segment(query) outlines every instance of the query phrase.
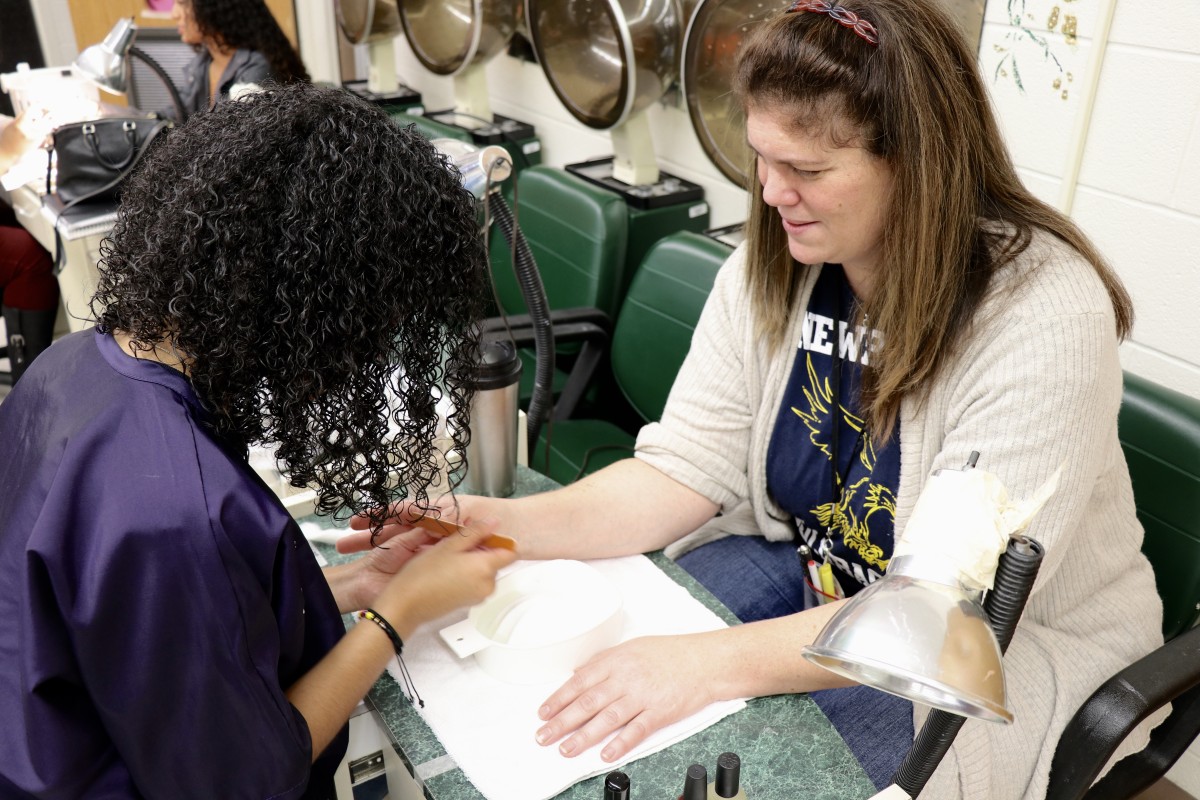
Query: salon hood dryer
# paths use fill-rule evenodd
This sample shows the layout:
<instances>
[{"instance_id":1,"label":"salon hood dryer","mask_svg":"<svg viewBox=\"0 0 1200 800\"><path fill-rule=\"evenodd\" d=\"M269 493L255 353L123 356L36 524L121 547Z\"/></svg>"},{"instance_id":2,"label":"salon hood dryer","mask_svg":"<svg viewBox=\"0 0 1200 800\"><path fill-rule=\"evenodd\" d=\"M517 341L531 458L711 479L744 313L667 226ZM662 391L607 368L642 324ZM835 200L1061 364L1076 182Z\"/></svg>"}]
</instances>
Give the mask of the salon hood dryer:
<instances>
[{"instance_id":1,"label":"salon hood dryer","mask_svg":"<svg viewBox=\"0 0 1200 800\"><path fill-rule=\"evenodd\" d=\"M679 190L683 185L673 185L671 176L662 176L656 162L646 109L662 98L678 77L679 45L683 11L679 0L526 0L527 16L534 51L554 92L571 115L588 127L610 131L615 154L609 169L612 180L627 187L643 189L642 196L647 196L652 187L662 196ZM599 177L601 172L593 166L586 174Z\"/></svg>"},{"instance_id":2,"label":"salon hood dryer","mask_svg":"<svg viewBox=\"0 0 1200 800\"><path fill-rule=\"evenodd\" d=\"M437 111L424 110L412 119L406 119L432 138L453 138L479 146L499 145L509 151L517 171L539 164L541 147L533 125L492 113L485 71L489 62L506 49L517 28L519 0L405 0L400 7L400 16L408 43L419 62L433 74L453 78L455 103L452 109Z\"/></svg>"},{"instance_id":3,"label":"salon hood dryer","mask_svg":"<svg viewBox=\"0 0 1200 800\"><path fill-rule=\"evenodd\" d=\"M615 156L566 165L567 173L621 197L629 209L628 239L624 273L627 281L652 245L666 235L682 230L701 232L708 226L709 213L701 186L660 170L656 163L647 110L662 98L677 80L683 9L680 0L526 0L526 17L534 50L550 86L569 113L584 126L610 132Z\"/></svg>"},{"instance_id":4,"label":"salon hood dryer","mask_svg":"<svg viewBox=\"0 0 1200 800\"><path fill-rule=\"evenodd\" d=\"M746 142L745 115L739 102L731 91L736 61L744 40L756 25L778 14L780 9L774 6L765 6L758 0L699 0L689 20L684 37L681 64L681 84L692 126L706 155L727 179L739 187L748 188L753 156Z\"/></svg>"},{"instance_id":5,"label":"salon hood dryer","mask_svg":"<svg viewBox=\"0 0 1200 800\"><path fill-rule=\"evenodd\" d=\"M355 45L363 44L367 46L369 61L367 81L358 80L342 82L344 88L364 99L390 109L402 109L420 106L421 94L400 83L397 77L394 38L402 32L398 0L334 0L339 27L349 43Z\"/></svg>"}]
</instances>

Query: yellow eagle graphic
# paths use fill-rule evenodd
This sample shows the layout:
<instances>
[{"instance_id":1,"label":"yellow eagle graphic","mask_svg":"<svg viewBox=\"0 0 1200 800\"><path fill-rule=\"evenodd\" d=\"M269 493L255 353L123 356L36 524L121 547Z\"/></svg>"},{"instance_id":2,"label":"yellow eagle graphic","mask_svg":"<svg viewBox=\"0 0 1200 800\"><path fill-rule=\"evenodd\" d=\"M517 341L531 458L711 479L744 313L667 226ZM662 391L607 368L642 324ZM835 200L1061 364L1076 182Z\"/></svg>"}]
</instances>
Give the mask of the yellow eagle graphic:
<instances>
[{"instance_id":1,"label":"yellow eagle graphic","mask_svg":"<svg viewBox=\"0 0 1200 800\"><path fill-rule=\"evenodd\" d=\"M872 483L869 474L842 489L840 503L824 503L811 510L820 525L840 535L846 546L857 552L864 562L883 571L887 568L888 560L883 558L883 550L870 541L868 520L874 513L883 512L894 520L896 503L893 491L884 485ZM810 442L832 462L831 443L822 440L832 428L833 394L829 378L821 380L817 374L810 353L805 360L809 384L802 390L809 406L806 411L792 406L792 410L808 428ZM859 461L868 472L873 472L876 460L873 442L869 436L861 436L866 422L838 403L836 412L864 440L859 455ZM864 515L860 520L851 503L861 492L865 493L861 504ZM835 475L840 486L843 479L841 475Z\"/></svg>"}]
</instances>

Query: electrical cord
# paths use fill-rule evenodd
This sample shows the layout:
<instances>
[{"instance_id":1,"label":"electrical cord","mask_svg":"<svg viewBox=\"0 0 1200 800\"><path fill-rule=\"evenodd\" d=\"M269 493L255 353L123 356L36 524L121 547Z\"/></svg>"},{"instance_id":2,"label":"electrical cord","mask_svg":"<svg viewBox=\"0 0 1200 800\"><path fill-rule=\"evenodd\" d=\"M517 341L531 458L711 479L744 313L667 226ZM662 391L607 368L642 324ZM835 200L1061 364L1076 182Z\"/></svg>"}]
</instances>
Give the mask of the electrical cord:
<instances>
[{"instance_id":1,"label":"electrical cord","mask_svg":"<svg viewBox=\"0 0 1200 800\"><path fill-rule=\"evenodd\" d=\"M527 444L530 454L535 453L542 422L550 420L553 400L552 386L554 370L554 335L544 288L536 263L514 214L501 194L497 192L493 201L493 171L502 159L497 159L489 166L484 196L484 243L490 265L490 225L494 218L509 244L511 263L533 325L536 361L533 392L527 412ZM510 340L516 345L508 318L500 302L494 276L489 269L493 295L500 315ZM514 204L520 205L514 182Z\"/></svg>"},{"instance_id":2,"label":"electrical cord","mask_svg":"<svg viewBox=\"0 0 1200 800\"><path fill-rule=\"evenodd\" d=\"M588 463L594 453L604 450L623 450L631 453L635 453L635 447L629 445L617 444L605 444L590 448L586 451L581 465L579 469L570 481L572 483L583 477L587 470ZM549 452L549 440L547 445L547 455Z\"/></svg>"}]
</instances>

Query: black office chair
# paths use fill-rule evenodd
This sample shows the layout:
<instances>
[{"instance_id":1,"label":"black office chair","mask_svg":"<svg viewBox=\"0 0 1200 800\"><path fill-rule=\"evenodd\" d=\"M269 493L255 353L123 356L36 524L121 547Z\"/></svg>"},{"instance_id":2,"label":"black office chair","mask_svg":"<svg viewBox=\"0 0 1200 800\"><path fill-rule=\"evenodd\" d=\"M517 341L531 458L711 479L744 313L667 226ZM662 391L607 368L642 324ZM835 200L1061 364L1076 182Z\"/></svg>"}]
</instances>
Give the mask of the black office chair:
<instances>
[{"instance_id":1,"label":"black office chair","mask_svg":"<svg viewBox=\"0 0 1200 800\"><path fill-rule=\"evenodd\" d=\"M1139 518L1146 530L1143 550L1153 566L1164 607L1164 645L1108 679L1076 712L1061 736L1052 763L1046 800L1127 800L1161 779L1200 733L1200 569L1200 402L1127 373L1118 431L1129 466ZM1172 714L1154 730L1147 748L1118 762L1108 774L1093 786L1093 782L1125 737L1137 724L1170 702Z\"/></svg>"},{"instance_id":2,"label":"black office chair","mask_svg":"<svg viewBox=\"0 0 1200 800\"><path fill-rule=\"evenodd\" d=\"M159 65L176 87L183 87L185 68L197 54L193 47L181 41L178 31L172 27L139 27L136 33L134 43L138 50L152 58ZM130 78L128 88L128 101L132 107L149 112L172 107L172 101L169 91L159 76L141 59L130 59Z\"/></svg>"}]
</instances>

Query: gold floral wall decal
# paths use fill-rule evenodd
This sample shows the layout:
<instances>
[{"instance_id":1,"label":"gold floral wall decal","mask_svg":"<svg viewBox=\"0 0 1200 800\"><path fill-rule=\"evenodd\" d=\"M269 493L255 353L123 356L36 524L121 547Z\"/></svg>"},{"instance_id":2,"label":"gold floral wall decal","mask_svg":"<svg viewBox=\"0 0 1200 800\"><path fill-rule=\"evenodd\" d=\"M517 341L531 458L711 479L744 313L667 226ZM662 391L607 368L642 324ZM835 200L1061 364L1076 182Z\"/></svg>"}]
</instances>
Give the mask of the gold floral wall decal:
<instances>
[{"instance_id":1,"label":"gold floral wall decal","mask_svg":"<svg viewBox=\"0 0 1200 800\"><path fill-rule=\"evenodd\" d=\"M1060 33L1064 44L1069 47L1077 44L1078 19L1070 7L1081 0L1061 0L1049 8L1044 14L1035 14L1027 0L1006 0L1007 16L1011 29L1006 33L1002 42L993 45L994 51L1002 55L992 72L995 83L1010 78L1021 93L1027 92L1021 68L1032 52L1055 73L1051 81L1051 87L1065 101L1068 97L1068 85L1073 79L1071 73L1067 71L1055 50L1056 40L1052 41L1050 34ZM1033 28L1038 19L1046 19L1045 32Z\"/></svg>"}]
</instances>

